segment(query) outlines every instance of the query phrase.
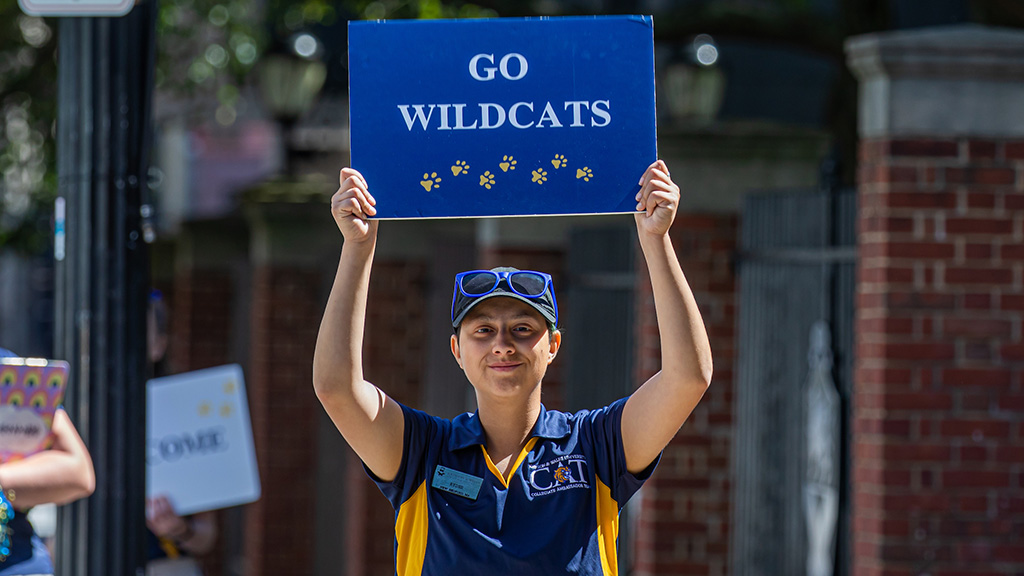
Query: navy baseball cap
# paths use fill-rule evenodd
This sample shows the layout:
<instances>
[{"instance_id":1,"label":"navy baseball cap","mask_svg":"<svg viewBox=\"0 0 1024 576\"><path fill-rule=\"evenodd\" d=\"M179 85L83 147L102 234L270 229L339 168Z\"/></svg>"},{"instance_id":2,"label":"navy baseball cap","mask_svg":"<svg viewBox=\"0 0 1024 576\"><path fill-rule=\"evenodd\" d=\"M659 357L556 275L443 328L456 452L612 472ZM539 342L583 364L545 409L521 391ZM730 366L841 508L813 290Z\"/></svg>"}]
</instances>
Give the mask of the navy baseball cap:
<instances>
[{"instance_id":1,"label":"navy baseball cap","mask_svg":"<svg viewBox=\"0 0 1024 576\"><path fill-rule=\"evenodd\" d=\"M499 267L489 270L474 270L456 274L453 292L452 315L452 327L457 328L470 310L482 301L494 297L507 297L517 299L529 305L539 312L550 324L557 325L558 315L551 276L546 273L527 270L521 270L511 267Z\"/></svg>"}]
</instances>

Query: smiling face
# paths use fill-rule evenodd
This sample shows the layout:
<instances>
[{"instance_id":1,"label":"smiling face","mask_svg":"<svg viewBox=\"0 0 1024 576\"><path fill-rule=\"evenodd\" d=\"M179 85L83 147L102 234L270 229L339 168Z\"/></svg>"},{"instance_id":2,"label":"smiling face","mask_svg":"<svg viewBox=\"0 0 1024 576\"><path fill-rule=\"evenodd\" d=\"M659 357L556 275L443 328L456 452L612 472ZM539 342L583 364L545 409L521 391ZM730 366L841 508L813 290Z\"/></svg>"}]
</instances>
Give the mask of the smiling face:
<instances>
[{"instance_id":1,"label":"smiling face","mask_svg":"<svg viewBox=\"0 0 1024 576\"><path fill-rule=\"evenodd\" d=\"M451 337L451 348L453 354L477 392L478 399L485 395L500 398L527 396L538 388L549 365L557 353L560 343L560 332L549 333L546 320L531 306L515 298L495 297L477 304L463 320L459 328L459 333Z\"/></svg>"}]
</instances>

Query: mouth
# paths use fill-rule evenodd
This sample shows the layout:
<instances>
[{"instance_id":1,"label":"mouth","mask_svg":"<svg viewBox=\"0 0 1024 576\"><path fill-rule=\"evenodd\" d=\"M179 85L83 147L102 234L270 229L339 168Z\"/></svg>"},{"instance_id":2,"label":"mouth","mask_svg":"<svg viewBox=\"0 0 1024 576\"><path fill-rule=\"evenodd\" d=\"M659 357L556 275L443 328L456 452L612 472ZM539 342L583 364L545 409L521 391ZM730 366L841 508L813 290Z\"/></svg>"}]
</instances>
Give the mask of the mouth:
<instances>
[{"instance_id":1,"label":"mouth","mask_svg":"<svg viewBox=\"0 0 1024 576\"><path fill-rule=\"evenodd\" d=\"M520 364L522 363L504 362L502 363L497 363L489 365L490 369L500 372L509 372L522 365Z\"/></svg>"}]
</instances>

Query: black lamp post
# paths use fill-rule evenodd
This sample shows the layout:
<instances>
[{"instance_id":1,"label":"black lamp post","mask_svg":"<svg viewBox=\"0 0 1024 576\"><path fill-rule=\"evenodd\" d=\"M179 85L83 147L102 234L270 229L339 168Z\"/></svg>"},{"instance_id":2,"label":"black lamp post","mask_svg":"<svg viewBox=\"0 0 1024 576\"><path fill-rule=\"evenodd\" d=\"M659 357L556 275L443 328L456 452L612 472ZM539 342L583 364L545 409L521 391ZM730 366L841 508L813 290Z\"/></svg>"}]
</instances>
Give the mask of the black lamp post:
<instances>
[{"instance_id":1,"label":"black lamp post","mask_svg":"<svg viewBox=\"0 0 1024 576\"><path fill-rule=\"evenodd\" d=\"M322 45L316 37L304 31L293 36L284 43L277 43L261 60L259 76L262 99L268 110L281 127L283 144L285 149L285 174L289 177L294 177L294 152L290 142L295 123L312 106L326 79L326 67L321 60Z\"/></svg>"}]
</instances>

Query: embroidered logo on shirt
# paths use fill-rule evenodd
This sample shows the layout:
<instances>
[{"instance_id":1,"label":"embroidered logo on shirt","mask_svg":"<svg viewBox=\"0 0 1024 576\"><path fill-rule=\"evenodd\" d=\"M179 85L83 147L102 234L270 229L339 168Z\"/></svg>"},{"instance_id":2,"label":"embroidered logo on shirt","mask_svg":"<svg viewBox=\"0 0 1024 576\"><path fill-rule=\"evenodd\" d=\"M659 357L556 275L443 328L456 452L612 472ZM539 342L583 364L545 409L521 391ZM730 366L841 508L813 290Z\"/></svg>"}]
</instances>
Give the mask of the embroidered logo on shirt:
<instances>
[{"instance_id":1,"label":"embroidered logo on shirt","mask_svg":"<svg viewBox=\"0 0 1024 576\"><path fill-rule=\"evenodd\" d=\"M525 477L531 497L545 496L554 493L576 488L589 489L590 485L588 479L588 464L585 457L579 454L571 454L558 457L544 463L527 465Z\"/></svg>"},{"instance_id":2,"label":"embroidered logo on shirt","mask_svg":"<svg viewBox=\"0 0 1024 576\"><path fill-rule=\"evenodd\" d=\"M562 484L572 481L572 477L569 468L562 466L555 470L554 474L554 478L557 483Z\"/></svg>"},{"instance_id":3,"label":"embroidered logo on shirt","mask_svg":"<svg viewBox=\"0 0 1024 576\"><path fill-rule=\"evenodd\" d=\"M483 479L479 477L473 476L445 466L438 465L435 470L431 485L434 488L452 493L473 500L477 499Z\"/></svg>"}]
</instances>

